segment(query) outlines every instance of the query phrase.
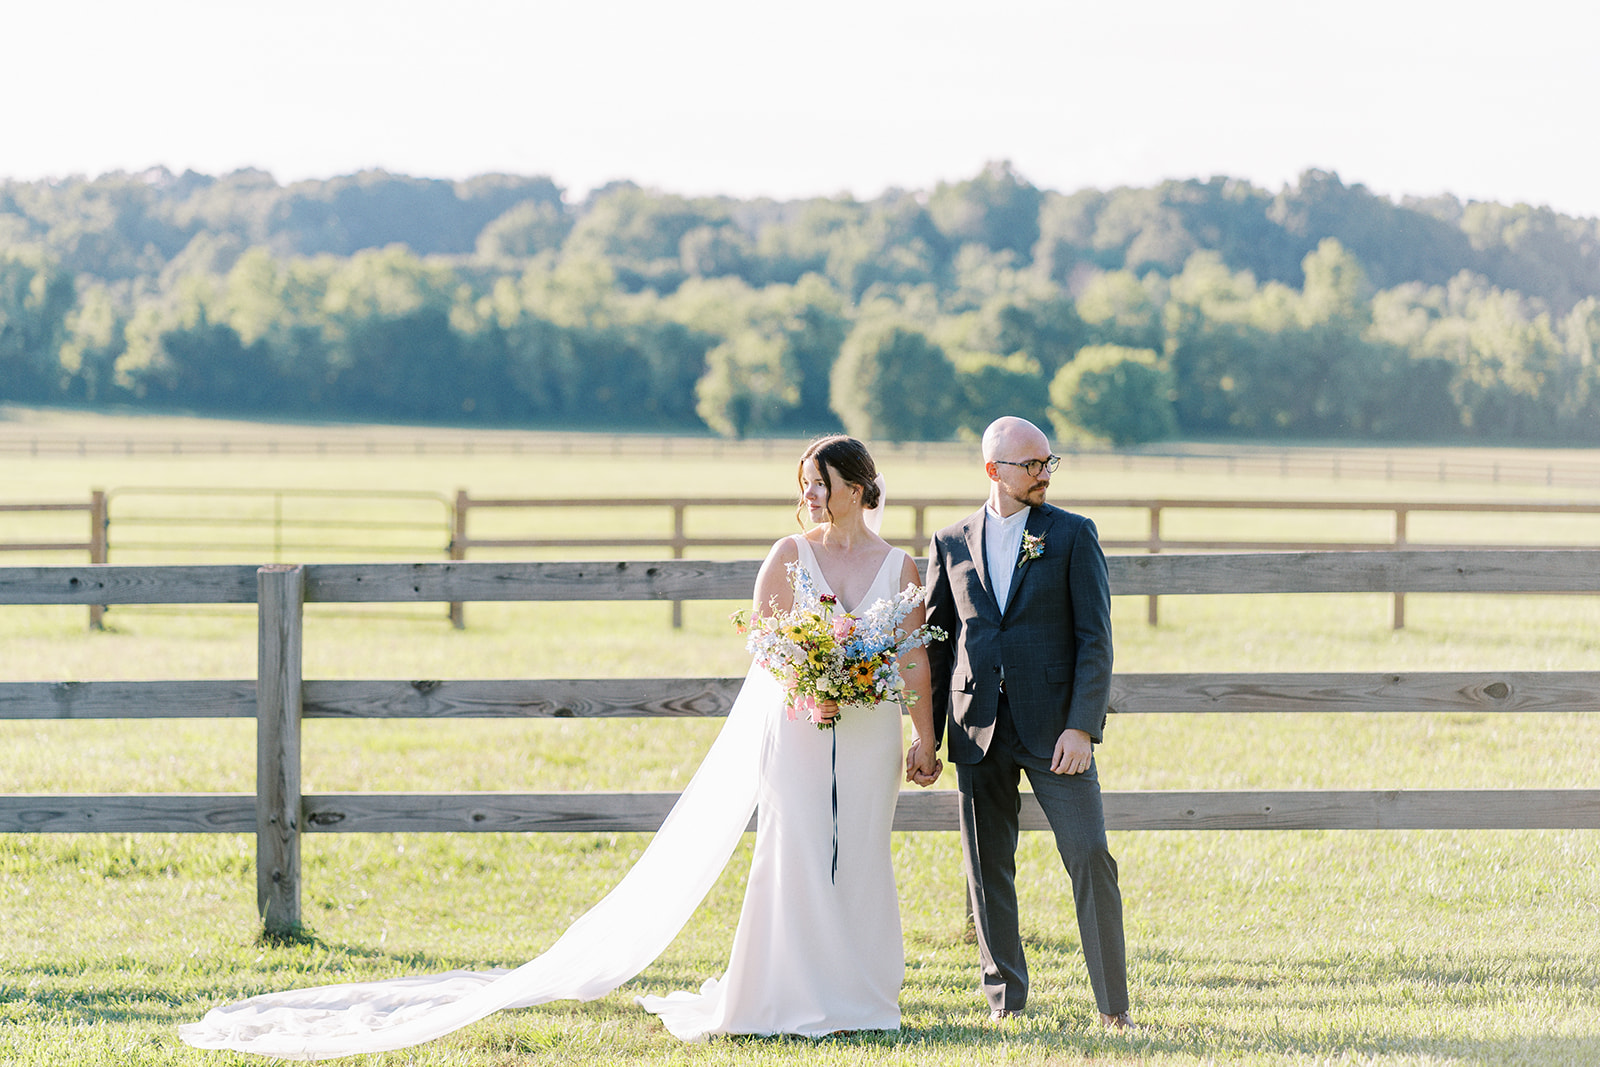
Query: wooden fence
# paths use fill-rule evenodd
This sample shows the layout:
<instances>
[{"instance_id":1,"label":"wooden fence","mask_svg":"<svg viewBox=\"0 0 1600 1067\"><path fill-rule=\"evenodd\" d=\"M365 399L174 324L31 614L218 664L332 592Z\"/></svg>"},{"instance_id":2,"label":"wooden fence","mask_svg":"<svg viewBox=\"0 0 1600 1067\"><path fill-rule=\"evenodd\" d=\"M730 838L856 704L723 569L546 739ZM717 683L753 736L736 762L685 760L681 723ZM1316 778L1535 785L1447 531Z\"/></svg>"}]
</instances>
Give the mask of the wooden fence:
<instances>
[{"instance_id":1,"label":"wooden fence","mask_svg":"<svg viewBox=\"0 0 1600 1067\"><path fill-rule=\"evenodd\" d=\"M0 719L255 717L257 724L258 786L255 794L0 796L0 832L256 832L259 907L267 930L284 931L300 923L300 838L303 833L405 831L649 831L657 829L675 793L301 793L299 732L304 718L714 716L727 713L738 678L321 681L302 679L303 605L309 602L590 601L737 600L749 595L758 562L730 561L354 564L239 566L0 568L0 604L257 604L259 672L254 680L55 683L0 682ZM1600 591L1600 551L1392 551L1114 556L1108 560L1113 595L1366 592L1565 593ZM1600 710L1600 671L1482 673L1126 674L1115 677L1111 705L1117 714L1296 712L1575 712ZM1113 791L1104 795L1108 827L1115 830L1357 828L1600 828L1600 789ZM953 830L958 819L952 790L902 792L894 823L897 830ZM1045 828L1036 804L1023 812L1025 828Z\"/></svg>"},{"instance_id":2,"label":"wooden fence","mask_svg":"<svg viewBox=\"0 0 1600 1067\"><path fill-rule=\"evenodd\" d=\"M1416 514L1573 516L1600 516L1600 504L1503 502L1435 502L1108 498L1072 498L1062 503L1072 510L1094 516L1104 525L1106 512L1129 511L1143 513L1146 531L1137 537L1110 536L1101 529L1101 544L1106 550L1157 553L1176 551L1369 551L1396 549L1513 548L1529 545L1416 542L1409 537L1409 519ZM713 548L766 548L783 533L779 531L745 537L689 535L688 513L750 508L793 509L793 497L593 499L527 498L475 498L466 490L458 490L453 511L454 533L448 546L451 559L466 560L470 550L573 548L656 548L682 560L690 550ZM1227 537L1170 537L1163 534L1163 517L1221 512L1371 513L1389 516L1388 539L1251 540ZM536 522L555 511L584 512L618 509L657 509L670 516L670 533L657 536L612 536L587 530L580 534L476 538L470 531L473 511L528 511ZM972 499L915 497L889 500L885 513L910 514L910 536L899 533L904 524L886 522L885 537L914 554L926 550L932 533L946 522L974 509ZM1393 595L1392 627L1404 628L1404 592ZM457 629L465 625L463 605L452 602L449 615ZM1158 596L1147 597L1147 622L1158 624ZM1552 548L1590 548L1600 541L1598 536L1585 544L1543 545ZM680 603L673 602L673 627L682 625ZM943 518L930 524L930 512L942 513Z\"/></svg>"},{"instance_id":3,"label":"wooden fence","mask_svg":"<svg viewBox=\"0 0 1600 1067\"><path fill-rule=\"evenodd\" d=\"M415 559L434 554L461 561L474 551L625 548L652 549L678 561L702 549L764 549L793 527L779 520L754 535L729 535L728 512L761 508L781 514L794 508L790 497L702 498L483 498L458 489L453 500L427 491L131 487L94 492L86 503L0 503L0 512L88 511L91 519L88 542L0 542L0 551L88 551L90 563L107 563L111 547L145 556L153 552L194 557L226 552L231 559L316 559L387 556ZM1410 536L1410 518L1420 515L1600 516L1600 503L1339 501L1320 500L1083 498L1065 501L1072 509L1095 516L1102 523L1101 544L1110 551L1367 551L1403 548L1588 548L1600 543L1600 533L1581 544L1469 543L1439 539L1420 541ZM1175 517L1193 527L1196 515L1249 512L1316 515L1375 514L1385 516L1387 537L1254 540L1222 536L1171 536L1163 523ZM889 540L915 554L924 550L934 529L974 508L971 498L911 497L890 500ZM596 511L656 513L661 519L661 534L620 536L587 527L560 534L560 513L589 515ZM515 536L485 536L473 533L473 515L486 512L523 512L527 521ZM371 515L284 514L286 499L305 505L361 505ZM1116 512L1137 512L1145 529L1135 536L1118 536L1107 526ZM120 512L115 503L140 497L166 499L165 510ZM1405 593L1393 595L1392 627L1405 627ZM691 533L690 513L712 517L705 537ZM463 602L449 603L449 618L458 629L466 626ZM1147 597L1147 622L1158 623L1158 597ZM104 607L91 605L91 627L101 627ZM233 513L207 510L217 500L231 501ZM681 601L672 602L672 625L682 625ZM256 505L257 514L238 511L238 505Z\"/></svg>"},{"instance_id":4,"label":"wooden fence","mask_svg":"<svg viewBox=\"0 0 1600 1067\"><path fill-rule=\"evenodd\" d=\"M0 504L0 513L41 513L84 512L88 514L88 538L84 541L63 541L0 542L0 552L87 552L90 564L105 564L107 560L107 497L103 490L92 490L88 502L20 503ZM89 622L92 629L103 629L104 605L92 604L89 608Z\"/></svg>"}]
</instances>

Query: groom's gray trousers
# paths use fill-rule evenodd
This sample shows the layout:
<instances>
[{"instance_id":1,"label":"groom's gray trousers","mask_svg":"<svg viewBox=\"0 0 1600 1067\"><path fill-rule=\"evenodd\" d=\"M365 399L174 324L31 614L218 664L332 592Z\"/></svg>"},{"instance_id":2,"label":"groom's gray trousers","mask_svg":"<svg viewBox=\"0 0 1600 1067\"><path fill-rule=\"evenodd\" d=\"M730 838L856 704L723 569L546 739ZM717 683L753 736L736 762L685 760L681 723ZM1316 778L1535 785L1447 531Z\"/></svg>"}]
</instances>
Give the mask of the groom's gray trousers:
<instances>
[{"instance_id":1,"label":"groom's gray trousers","mask_svg":"<svg viewBox=\"0 0 1600 1067\"><path fill-rule=\"evenodd\" d=\"M1057 775L1050 770L1050 760L1031 755L1016 736L1007 699L1002 692L992 742L980 763L956 765L961 807L960 833L982 968L981 986L991 1008L1023 1009L1028 996L1028 972L1019 929L1015 874L1015 852L1019 834L1020 776L1024 770L1054 834L1057 848L1071 881L1084 957L1099 1012L1110 1015L1129 1010L1121 899L1115 862L1108 849L1100 789L1094 764L1080 775Z\"/></svg>"}]
</instances>

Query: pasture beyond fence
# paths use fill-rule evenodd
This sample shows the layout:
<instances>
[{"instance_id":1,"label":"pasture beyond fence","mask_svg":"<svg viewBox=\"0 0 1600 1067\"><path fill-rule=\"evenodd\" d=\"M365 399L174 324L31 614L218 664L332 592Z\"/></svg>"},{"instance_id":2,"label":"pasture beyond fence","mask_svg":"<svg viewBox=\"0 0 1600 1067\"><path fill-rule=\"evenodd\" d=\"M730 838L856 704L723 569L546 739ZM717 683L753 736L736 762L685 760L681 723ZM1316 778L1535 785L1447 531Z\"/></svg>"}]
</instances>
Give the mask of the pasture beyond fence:
<instances>
[{"instance_id":1,"label":"pasture beyond fence","mask_svg":"<svg viewBox=\"0 0 1600 1067\"><path fill-rule=\"evenodd\" d=\"M649 831L657 829L677 794L656 792L303 794L300 771L301 722L307 718L427 718L707 716L726 715L738 678L321 681L302 678L304 604L488 601L652 601L744 599L754 581L756 561L667 561L52 567L0 568L0 605L256 603L259 671L253 681L0 682L0 719L152 719L182 717L254 717L257 724L257 788L254 794L0 796L0 832L256 832L258 906L268 931L287 931L300 923L302 834L404 831ZM1600 591L1600 550L1393 550L1362 552L1113 556L1108 559L1113 596L1285 593L1592 593ZM1484 672L1121 674L1113 680L1113 713L1406 712L1499 714L1600 711L1600 671ZM1106 825L1113 830L1600 828L1600 789L1112 791L1105 794ZM895 821L897 831L954 830L957 820L954 792L902 792ZM1025 829L1044 829L1041 813L1031 801L1022 814Z\"/></svg>"},{"instance_id":2,"label":"pasture beyond fence","mask_svg":"<svg viewBox=\"0 0 1600 1067\"><path fill-rule=\"evenodd\" d=\"M333 427L287 432L278 427L160 432L75 431L0 424L0 456L42 457L91 456L147 457L246 456L290 457L579 456L768 460L798 456L810 441L791 438L730 439L676 434L609 434L596 432ZM1130 450L1112 451L1060 444L1068 470L1110 470L1274 476L1286 479L1316 478L1476 483L1576 488L1600 488L1600 464L1593 450L1512 450L1465 447L1406 448L1223 445L1175 448L1159 445ZM976 442L877 442L869 442L880 464L976 459Z\"/></svg>"}]
</instances>

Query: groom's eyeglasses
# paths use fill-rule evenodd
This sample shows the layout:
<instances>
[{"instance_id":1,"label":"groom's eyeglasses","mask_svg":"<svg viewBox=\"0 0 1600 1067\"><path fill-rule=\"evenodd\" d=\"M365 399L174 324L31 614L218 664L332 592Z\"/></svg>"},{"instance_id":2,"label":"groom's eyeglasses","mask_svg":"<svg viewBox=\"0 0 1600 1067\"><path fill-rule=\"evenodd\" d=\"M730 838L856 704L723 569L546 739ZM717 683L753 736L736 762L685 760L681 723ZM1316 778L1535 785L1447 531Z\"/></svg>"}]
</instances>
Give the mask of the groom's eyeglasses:
<instances>
[{"instance_id":1,"label":"groom's eyeglasses","mask_svg":"<svg viewBox=\"0 0 1600 1067\"><path fill-rule=\"evenodd\" d=\"M1059 468L1061 457L1052 453L1047 459L1032 459L1025 461L1011 461L995 460L994 463L1022 467L1030 477L1037 477L1047 470L1053 473Z\"/></svg>"}]
</instances>

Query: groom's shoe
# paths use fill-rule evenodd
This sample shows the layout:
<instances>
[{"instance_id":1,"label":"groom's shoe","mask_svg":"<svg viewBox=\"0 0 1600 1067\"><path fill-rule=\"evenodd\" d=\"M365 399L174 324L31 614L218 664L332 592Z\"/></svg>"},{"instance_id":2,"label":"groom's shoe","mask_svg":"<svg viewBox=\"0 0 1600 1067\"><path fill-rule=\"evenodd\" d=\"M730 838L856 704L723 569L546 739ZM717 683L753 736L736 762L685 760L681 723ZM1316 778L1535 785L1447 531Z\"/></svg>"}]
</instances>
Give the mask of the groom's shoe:
<instances>
[{"instance_id":1,"label":"groom's shoe","mask_svg":"<svg viewBox=\"0 0 1600 1067\"><path fill-rule=\"evenodd\" d=\"M1099 1018L1102 1025L1106 1030L1121 1032L1130 1032L1140 1029L1137 1024L1133 1023L1128 1012L1124 1011L1114 1014L1100 1013Z\"/></svg>"}]
</instances>

